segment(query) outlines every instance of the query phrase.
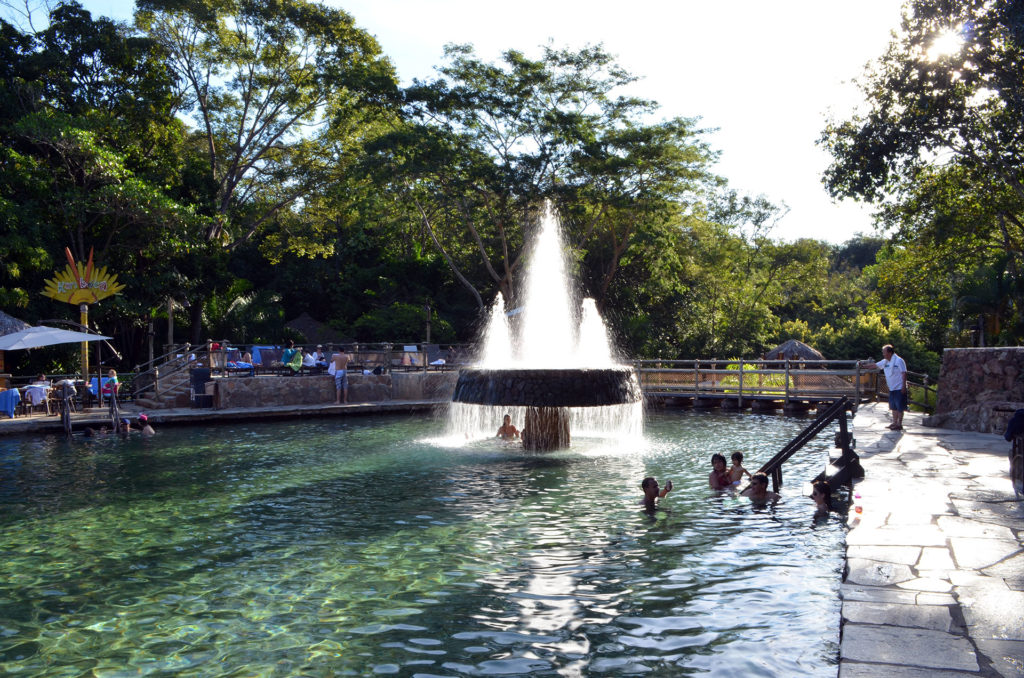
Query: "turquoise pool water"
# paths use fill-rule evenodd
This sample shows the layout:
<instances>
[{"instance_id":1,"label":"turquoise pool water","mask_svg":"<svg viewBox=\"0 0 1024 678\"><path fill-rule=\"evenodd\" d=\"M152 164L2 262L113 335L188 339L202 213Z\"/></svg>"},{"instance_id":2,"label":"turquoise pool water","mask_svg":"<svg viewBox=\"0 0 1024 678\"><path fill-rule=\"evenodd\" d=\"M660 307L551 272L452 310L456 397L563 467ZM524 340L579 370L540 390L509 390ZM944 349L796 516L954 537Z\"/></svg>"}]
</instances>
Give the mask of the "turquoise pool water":
<instances>
[{"instance_id":1,"label":"turquoise pool water","mask_svg":"<svg viewBox=\"0 0 1024 678\"><path fill-rule=\"evenodd\" d=\"M599 441L575 440L572 450L536 456L493 440L459 447L433 439L444 425L428 418L347 418L199 428L164 428L153 438L0 438L0 674L43 676L329 676L339 675L500 676L836 676L843 527L840 518L812 522L813 505L799 485L821 469L830 440L815 440L787 466L783 501L773 508L754 507L746 499L713 495L706 487L711 452L744 451L751 469L775 453L808 422L788 417L671 412L649 415L645 440L618 448ZM673 479L675 488L652 518L639 509L639 481L646 475Z\"/></svg>"}]
</instances>

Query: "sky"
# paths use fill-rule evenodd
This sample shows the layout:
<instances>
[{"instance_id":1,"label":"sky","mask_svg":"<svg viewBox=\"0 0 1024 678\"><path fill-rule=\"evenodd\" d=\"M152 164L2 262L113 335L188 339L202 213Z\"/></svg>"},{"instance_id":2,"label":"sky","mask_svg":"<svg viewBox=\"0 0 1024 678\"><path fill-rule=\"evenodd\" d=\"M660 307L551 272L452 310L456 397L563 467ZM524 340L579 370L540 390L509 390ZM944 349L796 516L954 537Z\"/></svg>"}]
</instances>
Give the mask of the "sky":
<instances>
[{"instance_id":1,"label":"sky","mask_svg":"<svg viewBox=\"0 0 1024 678\"><path fill-rule=\"evenodd\" d=\"M641 79L629 92L660 102L657 118L698 117L702 128L715 130L705 138L721 156L714 170L741 194L760 195L790 208L772 234L782 241L808 237L839 243L859 233L874 233L870 207L847 200L835 204L820 182L830 156L816 144L829 115L843 120L861 100L852 79L861 75L867 62L881 55L900 20L901 0L862 0L854 4L823 0L673 0L617 0L521 0L505 3L482 0L329 0L328 4L347 10L361 28L376 36L385 54L391 58L403 83L434 76L446 43L473 43L479 57L495 62L504 50L516 49L536 58L542 45L576 49L588 44L603 44L622 66ZM83 5L93 13L129 20L133 4L125 0L84 0Z\"/></svg>"}]
</instances>

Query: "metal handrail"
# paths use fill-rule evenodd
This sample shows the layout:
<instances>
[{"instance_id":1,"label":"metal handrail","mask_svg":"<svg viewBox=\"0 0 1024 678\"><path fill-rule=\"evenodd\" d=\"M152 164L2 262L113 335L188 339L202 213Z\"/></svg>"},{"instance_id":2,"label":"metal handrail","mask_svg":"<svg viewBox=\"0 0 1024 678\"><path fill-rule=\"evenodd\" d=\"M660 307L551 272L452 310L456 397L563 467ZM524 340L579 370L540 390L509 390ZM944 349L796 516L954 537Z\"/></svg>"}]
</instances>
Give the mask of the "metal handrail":
<instances>
[{"instance_id":1,"label":"metal handrail","mask_svg":"<svg viewBox=\"0 0 1024 678\"><path fill-rule=\"evenodd\" d=\"M175 375L189 368L196 360L197 348L186 343L179 345L173 345L169 351L136 367L136 373L132 386L133 398L138 399L151 391L159 395L159 383L160 379ZM179 359L179 353L182 357L180 366L171 364ZM142 365L151 365L150 369L142 370Z\"/></svg>"}]
</instances>

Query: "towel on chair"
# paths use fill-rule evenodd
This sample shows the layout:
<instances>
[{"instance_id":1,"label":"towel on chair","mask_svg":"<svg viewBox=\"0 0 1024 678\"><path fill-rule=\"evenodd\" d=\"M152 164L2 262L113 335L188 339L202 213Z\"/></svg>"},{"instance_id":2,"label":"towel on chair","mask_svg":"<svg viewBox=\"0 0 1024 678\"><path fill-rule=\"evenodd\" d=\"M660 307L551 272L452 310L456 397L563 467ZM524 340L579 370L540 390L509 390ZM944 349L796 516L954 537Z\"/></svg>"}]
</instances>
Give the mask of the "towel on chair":
<instances>
[{"instance_id":1,"label":"towel on chair","mask_svg":"<svg viewBox=\"0 0 1024 678\"><path fill-rule=\"evenodd\" d=\"M21 393L16 389L12 388L0 393L0 412L6 413L9 418L14 418L15 410L21 399Z\"/></svg>"}]
</instances>

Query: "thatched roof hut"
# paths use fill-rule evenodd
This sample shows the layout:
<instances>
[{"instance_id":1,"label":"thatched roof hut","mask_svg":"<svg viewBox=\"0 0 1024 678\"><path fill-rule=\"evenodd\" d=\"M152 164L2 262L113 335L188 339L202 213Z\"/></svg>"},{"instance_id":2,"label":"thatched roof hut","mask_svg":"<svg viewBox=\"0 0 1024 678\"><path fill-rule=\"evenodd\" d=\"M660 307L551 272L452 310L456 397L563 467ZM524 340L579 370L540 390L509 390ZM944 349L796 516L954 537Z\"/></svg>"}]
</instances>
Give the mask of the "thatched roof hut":
<instances>
[{"instance_id":1,"label":"thatched roof hut","mask_svg":"<svg viewBox=\"0 0 1024 678\"><path fill-rule=\"evenodd\" d=\"M301 315L294 319L286 322L285 327L293 330L301 334L305 339L304 343L313 344L320 343L324 344L331 343L338 343L340 340L340 333L327 324L317 321L304 311Z\"/></svg>"},{"instance_id":2,"label":"thatched roof hut","mask_svg":"<svg viewBox=\"0 0 1024 678\"><path fill-rule=\"evenodd\" d=\"M824 355L810 346L796 339L790 339L781 344L777 347L768 351L764 355L764 359L769 360L825 360Z\"/></svg>"},{"instance_id":3,"label":"thatched roof hut","mask_svg":"<svg viewBox=\"0 0 1024 678\"><path fill-rule=\"evenodd\" d=\"M32 327L28 323L0 311L0 336L2 336L23 330Z\"/></svg>"},{"instance_id":4,"label":"thatched roof hut","mask_svg":"<svg viewBox=\"0 0 1024 678\"><path fill-rule=\"evenodd\" d=\"M0 311L0 336L2 336L23 330L32 327L28 323ZM4 351L0 350L0 373L6 372L6 368L4 358Z\"/></svg>"}]
</instances>

